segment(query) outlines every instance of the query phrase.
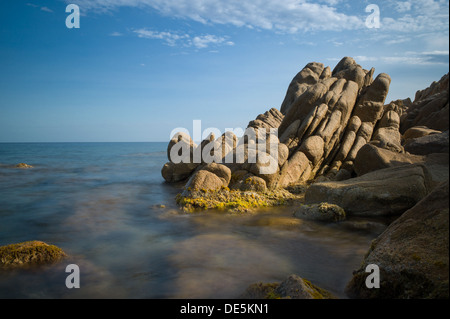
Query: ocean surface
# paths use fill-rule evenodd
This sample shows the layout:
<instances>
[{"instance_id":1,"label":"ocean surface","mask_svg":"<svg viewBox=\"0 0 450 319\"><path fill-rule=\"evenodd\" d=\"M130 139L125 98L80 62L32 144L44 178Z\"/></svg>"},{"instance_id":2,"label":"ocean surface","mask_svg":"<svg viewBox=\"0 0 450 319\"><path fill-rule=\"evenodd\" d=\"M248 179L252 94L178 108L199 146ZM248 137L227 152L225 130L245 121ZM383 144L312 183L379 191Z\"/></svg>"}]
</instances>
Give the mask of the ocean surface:
<instances>
[{"instance_id":1,"label":"ocean surface","mask_svg":"<svg viewBox=\"0 0 450 319\"><path fill-rule=\"evenodd\" d=\"M70 257L55 265L0 271L0 298L237 298L251 283L281 281L291 274L297 274L330 291L340 298L345 298L344 289L354 270L358 268L373 239L381 232L354 230L349 223L324 224L300 220L292 216L293 212L291 207L263 209L253 213L236 214L214 211L190 214L179 211L174 198L183 185L166 184L161 176L161 168L167 160L165 143L0 143L0 245L36 240L60 246ZM67 289L65 282L68 275L65 271L67 264L77 264L80 270L80 288ZM26 163L35 167L31 169L14 168L17 163Z\"/></svg>"}]
</instances>

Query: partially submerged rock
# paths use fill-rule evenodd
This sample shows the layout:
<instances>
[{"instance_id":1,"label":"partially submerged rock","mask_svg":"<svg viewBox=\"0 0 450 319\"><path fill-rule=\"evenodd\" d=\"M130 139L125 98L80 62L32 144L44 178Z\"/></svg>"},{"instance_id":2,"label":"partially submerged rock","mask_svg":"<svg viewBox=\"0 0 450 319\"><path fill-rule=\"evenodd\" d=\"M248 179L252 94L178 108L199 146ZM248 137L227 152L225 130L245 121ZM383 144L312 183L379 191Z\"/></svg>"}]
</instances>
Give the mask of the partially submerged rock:
<instances>
[{"instance_id":1,"label":"partially submerged rock","mask_svg":"<svg viewBox=\"0 0 450 319\"><path fill-rule=\"evenodd\" d=\"M257 283L250 285L240 297L242 299L337 299L331 293L296 275L290 275L287 279L280 283Z\"/></svg>"},{"instance_id":2,"label":"partially submerged rock","mask_svg":"<svg viewBox=\"0 0 450 319\"><path fill-rule=\"evenodd\" d=\"M30 165L25 163L20 163L14 166L17 168L25 169L32 168L34 167Z\"/></svg>"},{"instance_id":3,"label":"partially submerged rock","mask_svg":"<svg viewBox=\"0 0 450 319\"><path fill-rule=\"evenodd\" d=\"M286 190L268 190L264 192L249 191L231 190L227 188L222 188L218 190L209 191L205 190L184 192L177 195L176 200L178 205L186 212L192 212L208 210L213 210L237 212L248 212L258 208L270 207L274 206L285 205L289 203L297 204L303 200L303 193L297 194L293 194Z\"/></svg>"},{"instance_id":4,"label":"partially submerged rock","mask_svg":"<svg viewBox=\"0 0 450 319\"><path fill-rule=\"evenodd\" d=\"M63 250L56 246L45 243L41 241L28 241L23 243L12 244L0 247L0 267L5 268L18 267L18 266L34 264L46 264L58 261L64 257L66 257L66 254Z\"/></svg>"},{"instance_id":5,"label":"partially submerged rock","mask_svg":"<svg viewBox=\"0 0 450 319\"><path fill-rule=\"evenodd\" d=\"M353 298L403 298L407 299L418 298L449 298L449 184L448 180L396 220L374 241L361 266L354 274L346 289L347 294ZM376 264L380 270L380 289L370 289L366 287L365 282L368 275L365 271L366 267L371 264Z\"/></svg>"},{"instance_id":6,"label":"partially submerged rock","mask_svg":"<svg viewBox=\"0 0 450 319\"><path fill-rule=\"evenodd\" d=\"M346 219L346 215L344 209L343 209L337 205L333 204L325 203L319 203L321 204L302 205L294 212L294 216L302 219L319 221L324 222L338 222Z\"/></svg>"}]
</instances>

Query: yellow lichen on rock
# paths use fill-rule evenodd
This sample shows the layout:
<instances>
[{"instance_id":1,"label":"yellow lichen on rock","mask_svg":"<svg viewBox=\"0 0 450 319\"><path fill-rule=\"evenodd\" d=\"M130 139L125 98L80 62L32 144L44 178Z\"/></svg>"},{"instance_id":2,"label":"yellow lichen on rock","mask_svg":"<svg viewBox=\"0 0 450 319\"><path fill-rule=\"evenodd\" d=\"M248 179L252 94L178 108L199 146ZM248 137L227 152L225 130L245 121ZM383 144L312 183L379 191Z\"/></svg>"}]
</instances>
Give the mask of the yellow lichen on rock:
<instances>
[{"instance_id":1,"label":"yellow lichen on rock","mask_svg":"<svg viewBox=\"0 0 450 319\"><path fill-rule=\"evenodd\" d=\"M45 243L41 241L29 241L21 243L13 244L0 247L0 267L13 267L28 264L39 264L52 263L59 260L64 257L66 257L66 254L63 250L56 246Z\"/></svg>"}]
</instances>

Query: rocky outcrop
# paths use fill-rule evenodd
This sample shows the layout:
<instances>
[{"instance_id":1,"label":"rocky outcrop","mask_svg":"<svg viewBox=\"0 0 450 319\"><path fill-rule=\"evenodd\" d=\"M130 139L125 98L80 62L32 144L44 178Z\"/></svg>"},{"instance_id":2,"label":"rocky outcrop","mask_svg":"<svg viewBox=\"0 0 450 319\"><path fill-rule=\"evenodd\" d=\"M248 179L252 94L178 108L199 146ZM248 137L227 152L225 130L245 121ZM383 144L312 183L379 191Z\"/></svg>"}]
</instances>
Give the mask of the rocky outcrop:
<instances>
[{"instance_id":1,"label":"rocky outcrop","mask_svg":"<svg viewBox=\"0 0 450 319\"><path fill-rule=\"evenodd\" d=\"M347 286L346 293L353 298L403 298L407 299L440 298L449 298L449 198L449 184L448 179L425 198L395 221L374 241L363 262L360 269L354 272L353 277ZM369 274L364 271L369 264L374 264L378 266L380 271L380 289L369 289L365 284L366 279Z\"/></svg>"},{"instance_id":2,"label":"rocky outcrop","mask_svg":"<svg viewBox=\"0 0 450 319\"><path fill-rule=\"evenodd\" d=\"M282 168L276 186L285 187L296 182L314 179L317 175L336 174L339 169L351 165L359 149L371 139L375 124L382 118L384 111L383 104L387 95L391 79L387 74L381 74L373 81L374 69L364 70L351 58L347 57L340 61L332 72L319 63L308 64L293 80L290 85L281 109L285 117L279 128L280 142L286 144L289 149L289 158Z\"/></svg>"},{"instance_id":3,"label":"rocky outcrop","mask_svg":"<svg viewBox=\"0 0 450 319\"><path fill-rule=\"evenodd\" d=\"M292 80L279 110L273 108L250 121L244 135L239 138L229 131L216 139L212 134L197 146L187 134L176 134L170 142L167 150L169 161L162 169L162 174L167 182L188 181L183 192L184 198L192 192L230 189L234 191L263 193L269 191L288 189L297 185L312 183L305 195L306 204L313 205L327 203L340 206L349 215L399 215L425 197L448 173L448 118L448 79L448 74L425 90L417 92L414 102L409 99L393 101L384 105L391 81L389 75L382 73L374 77L375 69L365 70L350 57L345 57L332 69L316 62L307 64ZM303 207L303 217L316 215Z\"/></svg>"},{"instance_id":4,"label":"rocky outcrop","mask_svg":"<svg viewBox=\"0 0 450 319\"><path fill-rule=\"evenodd\" d=\"M438 82L434 82L427 88L423 90L417 91L414 102L407 108L406 112L402 115L400 132L403 134L410 128L420 126L439 131L447 131L449 128L449 75L447 72Z\"/></svg>"},{"instance_id":5,"label":"rocky outcrop","mask_svg":"<svg viewBox=\"0 0 450 319\"><path fill-rule=\"evenodd\" d=\"M246 290L239 298L242 299L336 299L331 293L296 275L290 275L287 279L280 283L256 283L249 286Z\"/></svg>"},{"instance_id":6,"label":"rocky outcrop","mask_svg":"<svg viewBox=\"0 0 450 319\"><path fill-rule=\"evenodd\" d=\"M305 196L305 204L318 204L324 202L337 205L343 208L348 215L361 216L379 216L398 215L402 213L413 206L428 194L431 188L431 177L424 165L404 165L379 170L371 172L359 177L337 182L320 182L312 184L307 190Z\"/></svg>"}]
</instances>

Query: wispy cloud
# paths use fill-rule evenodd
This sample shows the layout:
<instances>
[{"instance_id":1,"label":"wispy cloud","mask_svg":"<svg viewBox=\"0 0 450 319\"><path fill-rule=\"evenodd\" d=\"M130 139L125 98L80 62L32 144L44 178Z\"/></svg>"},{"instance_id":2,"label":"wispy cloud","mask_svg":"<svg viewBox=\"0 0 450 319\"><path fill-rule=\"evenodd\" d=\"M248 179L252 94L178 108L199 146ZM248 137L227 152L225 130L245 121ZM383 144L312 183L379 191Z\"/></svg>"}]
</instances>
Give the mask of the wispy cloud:
<instances>
[{"instance_id":1,"label":"wispy cloud","mask_svg":"<svg viewBox=\"0 0 450 319\"><path fill-rule=\"evenodd\" d=\"M202 49L207 48L212 45L216 46L223 45L231 46L235 44L231 41L229 41L227 37L218 36L209 34L197 36L190 36L189 34L180 32L173 32L163 31L163 32L145 29L139 29L132 31L137 34L137 36L141 38L154 39L162 40L166 45L170 46L193 47L198 49Z\"/></svg>"},{"instance_id":2,"label":"wispy cloud","mask_svg":"<svg viewBox=\"0 0 450 319\"><path fill-rule=\"evenodd\" d=\"M359 63L370 62L380 62L386 64L399 64L422 65L448 65L449 55L449 51L440 51L420 52L416 52L410 51L403 54L404 55L380 56L354 56L355 61ZM340 58L329 58L328 61L336 61L340 60Z\"/></svg>"},{"instance_id":3,"label":"wispy cloud","mask_svg":"<svg viewBox=\"0 0 450 319\"><path fill-rule=\"evenodd\" d=\"M44 6L45 7L41 7L41 11L43 11L53 13L54 11L49 8Z\"/></svg>"},{"instance_id":4,"label":"wispy cloud","mask_svg":"<svg viewBox=\"0 0 450 319\"><path fill-rule=\"evenodd\" d=\"M123 36L123 34L119 32L113 32L109 34L109 36L118 37Z\"/></svg>"},{"instance_id":5,"label":"wispy cloud","mask_svg":"<svg viewBox=\"0 0 450 319\"><path fill-rule=\"evenodd\" d=\"M42 6L42 7L38 5L31 3L26 3L27 6L30 6L36 8L40 8L41 11L52 13L54 12L53 10L45 6Z\"/></svg>"},{"instance_id":6,"label":"wispy cloud","mask_svg":"<svg viewBox=\"0 0 450 319\"><path fill-rule=\"evenodd\" d=\"M339 30L360 28L364 27L364 20L360 17L346 14L341 12L335 7L342 0L323 0L319 3L308 0L255 0L251 1L233 0L198 0L194 1L190 0L69 0L78 4L86 10L111 11L123 6L149 8L157 11L162 15L191 20L206 24L227 24L236 26L293 33L301 31L322 30Z\"/></svg>"}]
</instances>

